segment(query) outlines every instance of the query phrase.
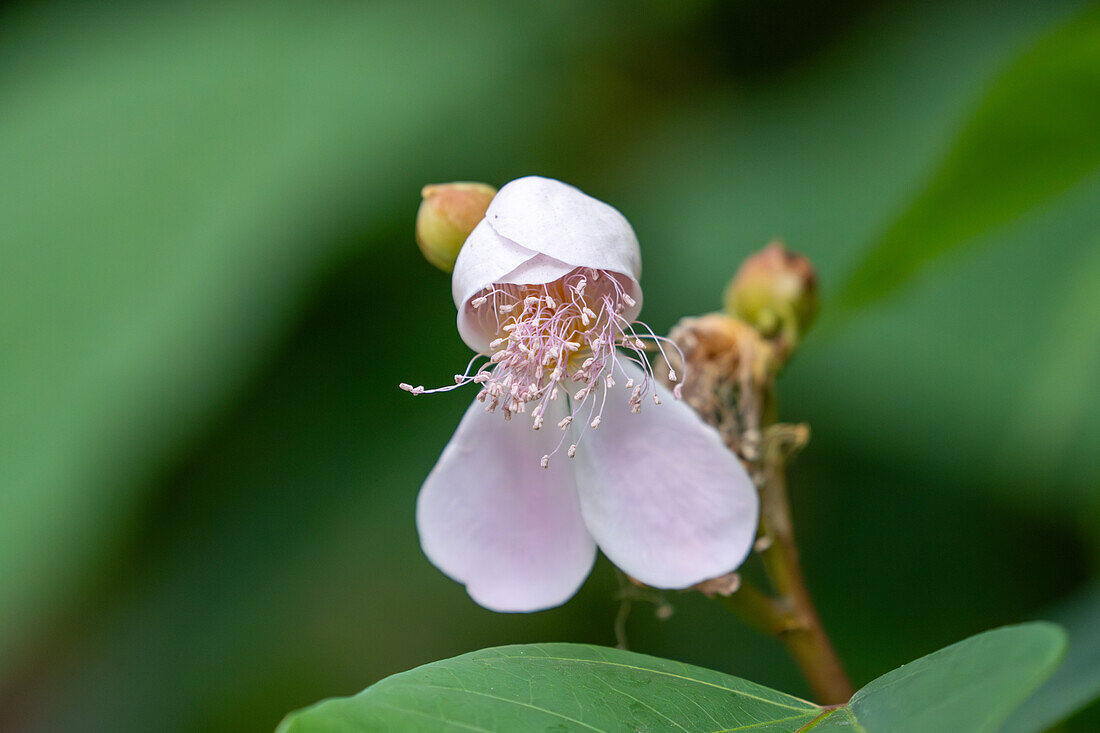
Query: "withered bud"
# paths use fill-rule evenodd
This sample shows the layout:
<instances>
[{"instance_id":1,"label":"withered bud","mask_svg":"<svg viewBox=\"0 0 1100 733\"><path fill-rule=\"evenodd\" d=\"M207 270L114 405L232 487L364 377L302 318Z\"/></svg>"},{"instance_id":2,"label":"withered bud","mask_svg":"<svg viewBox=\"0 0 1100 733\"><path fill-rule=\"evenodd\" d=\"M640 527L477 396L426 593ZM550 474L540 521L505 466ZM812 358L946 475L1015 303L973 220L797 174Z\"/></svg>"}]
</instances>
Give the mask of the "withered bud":
<instances>
[{"instance_id":1,"label":"withered bud","mask_svg":"<svg viewBox=\"0 0 1100 733\"><path fill-rule=\"evenodd\" d=\"M668 366L684 376L681 396L705 421L717 428L725 442L746 461L754 461L758 456L761 428L771 417L771 388L779 361L776 347L747 323L723 313L713 313L698 317L684 318L670 331L669 338L675 342L683 356L683 363L679 363L678 355L672 351L669 356L677 362ZM658 367L654 372L663 375L665 369Z\"/></svg>"},{"instance_id":2,"label":"withered bud","mask_svg":"<svg viewBox=\"0 0 1100 733\"><path fill-rule=\"evenodd\" d=\"M426 259L433 265L446 272L451 272L458 254L467 237L484 217L486 209L496 193L496 189L484 183L468 182L427 185L421 190L422 200L417 215L415 231L417 244Z\"/></svg>"},{"instance_id":3,"label":"withered bud","mask_svg":"<svg viewBox=\"0 0 1100 733\"><path fill-rule=\"evenodd\" d=\"M725 307L727 312L744 320L756 328L765 337L779 342L782 350L788 354L804 335L815 317L818 308L816 272L808 258L790 251L779 241L773 241L767 247L745 260L728 287L725 297Z\"/></svg>"},{"instance_id":4,"label":"withered bud","mask_svg":"<svg viewBox=\"0 0 1100 733\"><path fill-rule=\"evenodd\" d=\"M696 585L693 587L708 596L729 596L736 592L740 589L742 582L741 577L737 572L732 572L725 575L710 579Z\"/></svg>"}]
</instances>

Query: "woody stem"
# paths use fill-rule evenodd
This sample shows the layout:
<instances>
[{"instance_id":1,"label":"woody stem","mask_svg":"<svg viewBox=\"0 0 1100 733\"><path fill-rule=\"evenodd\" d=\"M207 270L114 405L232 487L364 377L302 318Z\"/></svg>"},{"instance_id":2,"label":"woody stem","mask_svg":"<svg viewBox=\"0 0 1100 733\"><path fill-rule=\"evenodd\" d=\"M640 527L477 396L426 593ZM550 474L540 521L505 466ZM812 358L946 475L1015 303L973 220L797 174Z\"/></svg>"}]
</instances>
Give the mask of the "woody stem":
<instances>
[{"instance_id":1,"label":"woody stem","mask_svg":"<svg viewBox=\"0 0 1100 733\"><path fill-rule=\"evenodd\" d=\"M809 430L805 425L772 425L765 432L757 476L761 499L761 534L764 544L761 554L765 570L778 597L772 597L747 584L733 594L719 599L728 609L741 616L756 628L781 640L807 680L818 702L826 705L846 702L852 695L851 684L823 626L803 576L790 513L785 468L788 457L808 441Z\"/></svg>"}]
</instances>

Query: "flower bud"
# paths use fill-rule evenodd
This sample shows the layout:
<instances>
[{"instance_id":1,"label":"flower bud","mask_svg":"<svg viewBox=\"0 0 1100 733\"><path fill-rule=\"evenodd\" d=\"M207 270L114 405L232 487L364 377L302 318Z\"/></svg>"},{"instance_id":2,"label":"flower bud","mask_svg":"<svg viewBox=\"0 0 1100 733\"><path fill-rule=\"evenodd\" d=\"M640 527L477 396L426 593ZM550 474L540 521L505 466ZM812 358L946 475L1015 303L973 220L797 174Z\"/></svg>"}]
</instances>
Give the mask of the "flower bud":
<instances>
[{"instance_id":1,"label":"flower bud","mask_svg":"<svg viewBox=\"0 0 1100 733\"><path fill-rule=\"evenodd\" d=\"M794 347L805 333L815 317L818 305L815 268L806 257L790 251L779 241L774 241L744 262L731 282L725 296L725 307L727 312L749 323L767 338L777 341L783 349L788 351Z\"/></svg>"},{"instance_id":2,"label":"flower bud","mask_svg":"<svg viewBox=\"0 0 1100 733\"><path fill-rule=\"evenodd\" d=\"M418 210L415 230L417 243L425 258L433 265L446 272L451 272L458 254L467 237L484 217L487 208L497 191L487 184L470 182L427 185L422 190L422 201Z\"/></svg>"}]
</instances>

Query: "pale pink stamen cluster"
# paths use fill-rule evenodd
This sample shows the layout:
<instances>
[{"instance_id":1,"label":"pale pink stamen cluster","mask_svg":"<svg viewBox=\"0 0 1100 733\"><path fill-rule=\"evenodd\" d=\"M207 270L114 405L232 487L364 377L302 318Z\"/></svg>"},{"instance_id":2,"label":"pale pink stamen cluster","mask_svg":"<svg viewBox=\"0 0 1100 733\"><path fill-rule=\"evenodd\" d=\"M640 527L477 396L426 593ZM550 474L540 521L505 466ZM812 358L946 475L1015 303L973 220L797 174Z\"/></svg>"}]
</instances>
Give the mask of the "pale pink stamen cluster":
<instances>
[{"instance_id":1,"label":"pale pink stamen cluster","mask_svg":"<svg viewBox=\"0 0 1100 733\"><path fill-rule=\"evenodd\" d=\"M662 342L670 343L643 323L629 321L623 314L636 303L615 275L592 268L578 268L552 283L535 285L499 284L485 289L469 302L484 324L496 334L488 352L476 355L463 374L455 375L455 385L433 389L401 383L401 388L416 395L450 390L471 383L482 385L476 399L484 402L489 413L499 408L507 420L515 414L530 414L534 430L542 429L548 406L566 392L571 413L557 424L564 434L553 452L541 458L543 468L563 446L570 427L588 404L577 440L568 447L567 456L573 457L586 428L598 429L609 390L616 385L615 368L623 359L636 363L645 373L639 385L629 378L625 383L632 412L638 413L647 397L660 404L653 373L645 354L648 340L663 352ZM676 382L677 376L670 371L669 379ZM488 359L474 369L480 358ZM673 393L679 398L679 383Z\"/></svg>"}]
</instances>

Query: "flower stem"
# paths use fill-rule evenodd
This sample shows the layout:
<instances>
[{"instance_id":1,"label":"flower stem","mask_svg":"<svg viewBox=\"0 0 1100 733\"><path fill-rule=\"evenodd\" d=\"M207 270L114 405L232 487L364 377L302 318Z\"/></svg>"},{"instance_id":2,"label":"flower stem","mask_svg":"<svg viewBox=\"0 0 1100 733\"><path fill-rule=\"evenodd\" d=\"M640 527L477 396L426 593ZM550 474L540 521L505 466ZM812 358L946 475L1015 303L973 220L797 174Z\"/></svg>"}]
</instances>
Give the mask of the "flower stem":
<instances>
[{"instance_id":1,"label":"flower stem","mask_svg":"<svg viewBox=\"0 0 1100 733\"><path fill-rule=\"evenodd\" d=\"M809 432L808 426L776 424L768 427L764 435L756 478L761 492L761 537L763 544L761 555L768 578L778 597L774 598L751 586L744 586L735 593L721 599L725 606L747 620L756 628L776 636L781 640L807 680L818 702L826 705L846 702L852 695L851 684L822 625L814 603L804 581L790 513L785 469L788 458L808 442Z\"/></svg>"}]
</instances>

